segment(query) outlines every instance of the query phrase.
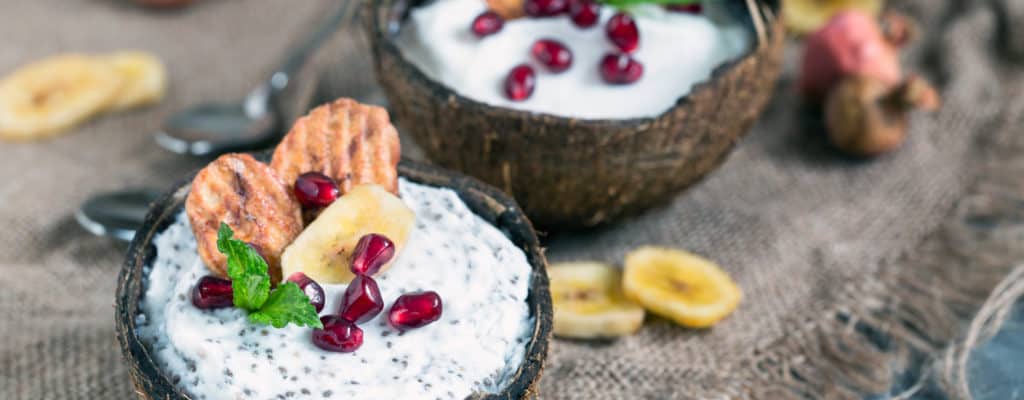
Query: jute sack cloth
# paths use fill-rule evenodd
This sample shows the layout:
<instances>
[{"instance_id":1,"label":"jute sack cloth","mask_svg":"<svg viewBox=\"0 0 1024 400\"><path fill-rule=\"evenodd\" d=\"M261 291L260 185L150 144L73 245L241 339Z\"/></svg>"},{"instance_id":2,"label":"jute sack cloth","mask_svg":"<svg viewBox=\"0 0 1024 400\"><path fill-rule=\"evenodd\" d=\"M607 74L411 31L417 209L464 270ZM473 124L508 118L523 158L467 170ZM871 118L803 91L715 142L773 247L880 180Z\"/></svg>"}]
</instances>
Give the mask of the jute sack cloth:
<instances>
[{"instance_id":1,"label":"jute sack cloth","mask_svg":"<svg viewBox=\"0 0 1024 400\"><path fill-rule=\"evenodd\" d=\"M803 109L793 87L797 48L792 45L787 55L791 64L764 116L721 169L668 206L623 223L588 232L548 236L551 261L591 259L617 263L635 246L650 244L685 248L716 260L734 276L746 295L736 314L709 331L691 331L652 317L638 335L611 342L555 341L544 377L542 399L840 398L887 390L896 372L910 366L908 354L935 354L961 333L961 327L1021 255L1017 245L1024 187L1017 178L1024 169L1019 123L1024 122L1024 68L1014 61L1024 50L1024 35L1012 22L1024 21L1019 1L906 0L894 6L920 20L923 38L906 55L906 64L935 81L942 90L946 105L936 114L915 116L909 142L900 152L869 162L848 159L828 148L818 120ZM168 114L201 101L237 99L264 76L289 44L335 5L333 1L207 0L184 12L148 13L119 0L6 0L0 7L0 32L5 48L0 54L0 73L53 53L138 48L156 52L168 62L171 76L170 94L160 106L141 111L103 117L55 140L25 144L0 143L0 378L0 399L126 399L134 396L114 340L112 310L114 284L125 246L84 234L71 217L76 206L94 192L135 185L166 186L204 162L177 157L156 147L149 135ZM319 57L306 88L316 81L320 100L342 95L378 101L364 45L352 31L342 31ZM309 105L298 89L291 116ZM411 140L404 141L404 154L419 155Z\"/></svg>"}]
</instances>

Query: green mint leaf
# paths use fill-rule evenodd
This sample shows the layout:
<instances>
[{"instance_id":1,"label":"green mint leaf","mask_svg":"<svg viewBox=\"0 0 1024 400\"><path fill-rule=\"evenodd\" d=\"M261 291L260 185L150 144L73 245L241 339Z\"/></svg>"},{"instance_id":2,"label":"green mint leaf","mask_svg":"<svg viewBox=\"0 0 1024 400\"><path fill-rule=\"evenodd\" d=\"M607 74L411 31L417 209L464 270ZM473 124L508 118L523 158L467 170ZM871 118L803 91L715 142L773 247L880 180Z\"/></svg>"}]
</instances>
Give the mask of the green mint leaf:
<instances>
[{"instance_id":1,"label":"green mint leaf","mask_svg":"<svg viewBox=\"0 0 1024 400\"><path fill-rule=\"evenodd\" d=\"M307 326L318 329L323 328L316 311L309 299L295 282L286 282L275 289L260 309L248 315L251 322L272 326L276 328L283 328L289 323L293 323L299 326Z\"/></svg>"},{"instance_id":2,"label":"green mint leaf","mask_svg":"<svg viewBox=\"0 0 1024 400\"><path fill-rule=\"evenodd\" d=\"M217 242L218 250L227 257L227 274L232 283L234 303L236 307L251 311L258 310L268 299L270 292L270 277L268 273L268 265L259 253L244 241L233 239L233 232L229 226L222 222L219 229Z\"/></svg>"}]
</instances>

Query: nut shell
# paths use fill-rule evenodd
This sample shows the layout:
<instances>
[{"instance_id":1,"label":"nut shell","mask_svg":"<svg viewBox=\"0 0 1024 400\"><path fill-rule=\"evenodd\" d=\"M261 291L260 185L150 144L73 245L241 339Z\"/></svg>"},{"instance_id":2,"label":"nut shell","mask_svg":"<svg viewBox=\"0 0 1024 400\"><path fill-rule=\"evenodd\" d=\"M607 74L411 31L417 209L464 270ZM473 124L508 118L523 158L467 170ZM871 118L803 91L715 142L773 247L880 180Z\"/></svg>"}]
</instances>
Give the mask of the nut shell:
<instances>
[{"instance_id":1,"label":"nut shell","mask_svg":"<svg viewBox=\"0 0 1024 400\"><path fill-rule=\"evenodd\" d=\"M403 56L394 39L411 8L424 1L370 0L364 22L374 55L377 77L388 98L390 110L423 149L428 158L439 165L470 174L513 195L536 224L551 231L590 227L640 212L666 202L701 179L724 162L731 151L757 119L770 98L782 65L783 27L777 19L769 21L763 41L741 57L717 67L707 82L699 83L673 107L657 117L628 119L579 119L494 106L468 98L430 78ZM723 2L723 7L737 15L746 12L742 2ZM779 2L770 0L755 1L777 12Z\"/></svg>"},{"instance_id":2,"label":"nut shell","mask_svg":"<svg viewBox=\"0 0 1024 400\"><path fill-rule=\"evenodd\" d=\"M231 227L235 238L252 244L267 261L272 282L281 282L280 257L285 248L296 238L303 228L300 206L287 188L270 168L247 154L226 154L215 160L197 174L192 182L192 189L186 201L185 208L195 236L200 257L212 272L226 278L226 257L217 249L217 232L222 221Z\"/></svg>"},{"instance_id":3,"label":"nut shell","mask_svg":"<svg viewBox=\"0 0 1024 400\"><path fill-rule=\"evenodd\" d=\"M343 98L316 108L298 120L273 153L271 167L290 189L298 176L307 172L319 172L336 180L342 195L361 184L377 184L394 194L398 194L397 165L400 159L400 146L398 132L391 123L387 111L380 107L361 104L351 99Z\"/></svg>"}]
</instances>

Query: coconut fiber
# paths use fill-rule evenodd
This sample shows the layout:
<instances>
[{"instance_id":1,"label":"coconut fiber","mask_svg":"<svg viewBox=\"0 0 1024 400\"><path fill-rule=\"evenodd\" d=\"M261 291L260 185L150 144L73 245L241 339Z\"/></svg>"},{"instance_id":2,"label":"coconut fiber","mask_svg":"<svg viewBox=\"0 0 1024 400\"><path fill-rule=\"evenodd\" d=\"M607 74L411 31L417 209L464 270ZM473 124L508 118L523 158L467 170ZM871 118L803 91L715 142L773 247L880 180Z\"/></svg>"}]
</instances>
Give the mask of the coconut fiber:
<instances>
[{"instance_id":1,"label":"coconut fiber","mask_svg":"<svg viewBox=\"0 0 1024 400\"><path fill-rule=\"evenodd\" d=\"M906 64L935 82L944 96L944 107L933 115L915 115L909 141L899 152L871 161L848 159L827 147L819 120L802 108L793 87L798 48L789 43L786 71L763 117L720 169L666 206L617 224L584 233L551 234L546 237L550 261L589 259L620 263L626 251L648 244L685 248L717 261L736 278L746 297L736 313L709 331L687 330L652 316L637 335L610 342L554 341L541 386L542 399L851 398L888 391L907 370L926 368L945 378L954 398L969 383L954 377L965 347L984 339L1010 293L1019 293L1021 273L1011 274L1012 266L1024 258L1024 134L1024 8L1019 0L904 0L892 5L919 20L923 36L906 54ZM137 48L157 52L168 64L171 77L169 96L158 107L100 118L63 137L36 143L0 145L0 399L127 399L134 396L114 335L113 290L126 246L86 234L72 219L76 206L94 192L136 185L165 187L205 161L180 158L156 147L150 134L172 112L202 101L238 99L270 70L273 61L336 1L206 0L183 12L147 12L121 0L5 0L0 8L0 73L53 53ZM306 89L317 86L320 100L342 95L373 101L380 98L369 78L371 63L364 43L352 29L339 32L304 79ZM312 90L296 90L291 109L305 109ZM420 155L411 140L405 140L405 155ZM969 323L980 308L982 321Z\"/></svg>"}]
</instances>

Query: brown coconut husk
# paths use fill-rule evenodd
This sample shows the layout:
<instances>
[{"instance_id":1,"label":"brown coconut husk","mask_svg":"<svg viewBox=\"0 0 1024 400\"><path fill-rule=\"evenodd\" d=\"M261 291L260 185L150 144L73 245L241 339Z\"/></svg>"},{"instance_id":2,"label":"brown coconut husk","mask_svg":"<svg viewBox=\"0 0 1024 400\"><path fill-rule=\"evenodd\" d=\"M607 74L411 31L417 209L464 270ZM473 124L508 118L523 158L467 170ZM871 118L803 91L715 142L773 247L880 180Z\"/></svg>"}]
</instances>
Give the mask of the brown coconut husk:
<instances>
[{"instance_id":1,"label":"brown coconut husk","mask_svg":"<svg viewBox=\"0 0 1024 400\"><path fill-rule=\"evenodd\" d=\"M608 120L584 120L491 106L462 96L430 78L402 56L393 39L413 2L390 0L370 0L365 23L375 58L376 73L390 101L390 108L398 124L410 132L434 163L470 174L515 196L531 219L541 227L559 229L589 227L642 211L665 201L695 183L724 162L733 147L758 118L772 92L780 72L784 29L777 16L778 0L731 0L728 9L748 19L758 42L745 56L717 67L708 81L697 85L672 108L656 118Z\"/></svg>"},{"instance_id":2,"label":"brown coconut husk","mask_svg":"<svg viewBox=\"0 0 1024 400\"><path fill-rule=\"evenodd\" d=\"M532 225L514 201L499 191L472 178L422 164L404 161L399 166L399 174L412 182L451 189L456 192L472 211L501 230L525 253L532 268L530 290L527 300L534 323L533 336L527 344L525 357L508 386L499 393L477 393L468 398L486 400L535 398L538 391L538 386L552 333L552 306L546 269L547 263ZM131 244L119 277L115 306L116 329L118 341L136 391L141 399L164 400L190 398L174 385L160 369L146 346L137 335L136 324L145 276L142 268L155 258L155 248L151 245L154 236L171 224L182 210L190 188L191 175L153 204L142 227L138 231Z\"/></svg>"}]
</instances>

